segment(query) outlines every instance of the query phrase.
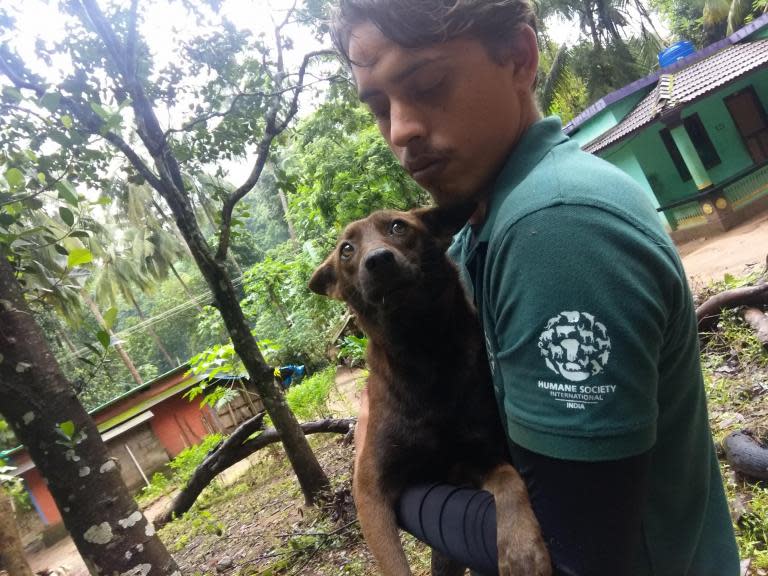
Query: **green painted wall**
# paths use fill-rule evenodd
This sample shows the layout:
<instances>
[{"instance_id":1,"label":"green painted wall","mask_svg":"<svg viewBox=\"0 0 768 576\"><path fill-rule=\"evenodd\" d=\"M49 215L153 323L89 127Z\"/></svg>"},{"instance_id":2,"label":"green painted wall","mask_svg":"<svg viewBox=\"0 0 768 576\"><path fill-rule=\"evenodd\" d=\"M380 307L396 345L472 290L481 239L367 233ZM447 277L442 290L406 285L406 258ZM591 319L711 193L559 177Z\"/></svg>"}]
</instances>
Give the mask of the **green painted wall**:
<instances>
[{"instance_id":1,"label":"green painted wall","mask_svg":"<svg viewBox=\"0 0 768 576\"><path fill-rule=\"evenodd\" d=\"M660 205L652 187L648 181L643 168L631 147L626 146L615 149L611 154L604 157L607 160L624 171L634 179L642 188L656 209ZM667 220L663 213L659 213L660 219L667 225Z\"/></svg>"},{"instance_id":2,"label":"green painted wall","mask_svg":"<svg viewBox=\"0 0 768 576\"><path fill-rule=\"evenodd\" d=\"M618 124L653 87L648 88L637 92L613 104L585 122L575 133L571 134L571 138L577 141L582 147Z\"/></svg>"},{"instance_id":3,"label":"green painted wall","mask_svg":"<svg viewBox=\"0 0 768 576\"><path fill-rule=\"evenodd\" d=\"M599 155L625 170L646 189L650 186L661 206L695 193L697 189L692 179L683 183L658 133L665 127L661 122L654 122L630 139L600 152ZM715 185L749 166L753 163L723 101L725 97L752 84L764 107L768 112L768 69L763 69L685 108L682 118L698 113L721 160L720 164L709 169L708 173ZM641 179L637 173L637 167L629 157L633 157L644 173Z\"/></svg>"}]
</instances>

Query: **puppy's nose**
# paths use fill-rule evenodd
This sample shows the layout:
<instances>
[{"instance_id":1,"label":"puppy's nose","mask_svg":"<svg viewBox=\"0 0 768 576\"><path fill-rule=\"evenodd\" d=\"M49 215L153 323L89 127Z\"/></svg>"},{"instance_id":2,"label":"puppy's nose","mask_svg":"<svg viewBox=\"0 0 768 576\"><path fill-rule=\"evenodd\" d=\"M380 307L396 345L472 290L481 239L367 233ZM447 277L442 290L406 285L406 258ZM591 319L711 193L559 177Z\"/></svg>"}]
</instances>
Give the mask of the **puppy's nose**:
<instances>
[{"instance_id":1,"label":"puppy's nose","mask_svg":"<svg viewBox=\"0 0 768 576\"><path fill-rule=\"evenodd\" d=\"M381 271L382 269L391 268L395 261L394 254L389 250L385 248L379 248L373 250L366 255L364 260L364 264L367 270L373 272L374 270Z\"/></svg>"}]
</instances>

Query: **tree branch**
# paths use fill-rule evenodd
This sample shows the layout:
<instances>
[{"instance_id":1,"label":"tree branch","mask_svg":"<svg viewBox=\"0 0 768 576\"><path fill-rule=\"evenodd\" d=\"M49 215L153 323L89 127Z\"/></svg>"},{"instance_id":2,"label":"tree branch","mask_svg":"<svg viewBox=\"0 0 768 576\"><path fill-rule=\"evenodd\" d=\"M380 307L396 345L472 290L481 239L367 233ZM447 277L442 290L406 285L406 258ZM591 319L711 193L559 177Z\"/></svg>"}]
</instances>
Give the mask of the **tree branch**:
<instances>
[{"instance_id":1,"label":"tree branch","mask_svg":"<svg viewBox=\"0 0 768 576\"><path fill-rule=\"evenodd\" d=\"M78 120L90 134L102 137L117 147L120 151L124 153L136 170L149 182L154 186L159 185L160 180L133 148L129 145L118 135L113 132L104 130L106 124L98 115L85 105L65 95L60 95L60 106ZM39 99L46 93L46 86L26 78L36 78L12 54L0 47L0 69L17 88L32 90Z\"/></svg>"},{"instance_id":2,"label":"tree branch","mask_svg":"<svg viewBox=\"0 0 768 576\"><path fill-rule=\"evenodd\" d=\"M190 509L201 492L216 476L234 464L269 445L281 441L280 436L274 428L268 428L257 436L244 442L242 440L258 429L257 420L260 425L260 416L257 415L239 426L233 434L208 454L202 463L196 469L185 487L176 496L169 507L154 523L159 527L169 522L175 517L179 517ZM304 434L327 433L348 434L356 422L354 418L345 419L328 419L300 424Z\"/></svg>"},{"instance_id":3,"label":"tree branch","mask_svg":"<svg viewBox=\"0 0 768 576\"><path fill-rule=\"evenodd\" d=\"M305 54L298 73L298 83L283 91L280 85L284 78L281 66L281 56L278 57L278 89L271 103L266 115L266 124L264 134L257 148L257 157L256 162L247 180L225 199L222 211L218 248L216 254L216 259L224 262L228 250L231 232L231 220L235 205L255 186L263 170L272 141L276 136L283 132L298 111L298 101L303 85L303 81L308 65L315 57L335 54L331 49L323 49ZM277 123L277 117L281 102L280 93L294 91L286 116L281 123Z\"/></svg>"},{"instance_id":4,"label":"tree branch","mask_svg":"<svg viewBox=\"0 0 768 576\"><path fill-rule=\"evenodd\" d=\"M723 309L741 306L757 306L768 305L768 283L759 285L743 287L724 291L708 299L696 309L696 314L698 321L698 328L699 332L707 332L712 330L716 324Z\"/></svg>"}]
</instances>

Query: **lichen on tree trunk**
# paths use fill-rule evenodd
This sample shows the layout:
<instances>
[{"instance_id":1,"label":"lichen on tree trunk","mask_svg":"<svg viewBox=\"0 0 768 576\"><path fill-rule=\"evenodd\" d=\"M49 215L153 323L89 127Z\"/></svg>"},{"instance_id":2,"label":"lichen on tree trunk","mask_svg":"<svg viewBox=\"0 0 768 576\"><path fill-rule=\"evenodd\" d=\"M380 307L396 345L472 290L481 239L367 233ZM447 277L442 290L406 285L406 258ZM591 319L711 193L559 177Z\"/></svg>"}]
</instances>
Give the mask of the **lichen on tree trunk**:
<instances>
[{"instance_id":1,"label":"lichen on tree trunk","mask_svg":"<svg viewBox=\"0 0 768 576\"><path fill-rule=\"evenodd\" d=\"M11 426L17 438L25 445L54 498L68 530L92 574L140 574L152 576L180 574L175 562L155 533L155 529L139 510L124 484L117 466L110 456L93 421L79 402L74 391L65 378L26 302L7 256L0 247L0 411Z\"/></svg>"}]
</instances>

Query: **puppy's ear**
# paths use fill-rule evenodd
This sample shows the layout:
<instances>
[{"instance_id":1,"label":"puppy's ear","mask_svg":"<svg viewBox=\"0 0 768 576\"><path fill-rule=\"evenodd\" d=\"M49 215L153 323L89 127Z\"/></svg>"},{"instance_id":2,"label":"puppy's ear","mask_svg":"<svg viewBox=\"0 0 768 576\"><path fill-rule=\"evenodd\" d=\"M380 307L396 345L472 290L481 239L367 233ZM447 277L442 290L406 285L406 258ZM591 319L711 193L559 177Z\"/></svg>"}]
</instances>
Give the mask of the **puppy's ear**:
<instances>
[{"instance_id":1,"label":"puppy's ear","mask_svg":"<svg viewBox=\"0 0 768 576\"><path fill-rule=\"evenodd\" d=\"M315 270L309 282L308 286L311 291L321 295L325 295L334 298L338 298L338 280L335 268L330 256L322 265Z\"/></svg>"},{"instance_id":2,"label":"puppy's ear","mask_svg":"<svg viewBox=\"0 0 768 576\"><path fill-rule=\"evenodd\" d=\"M411 212L415 215L420 218L432 235L436 237L446 245L450 244L452 238L466 223L477 208L476 202L469 202L446 207L439 206L427 208L416 209Z\"/></svg>"}]
</instances>

